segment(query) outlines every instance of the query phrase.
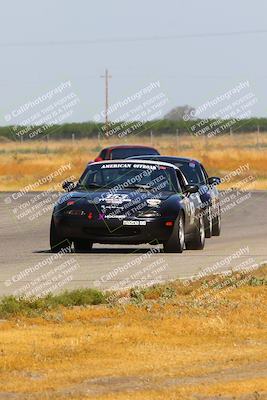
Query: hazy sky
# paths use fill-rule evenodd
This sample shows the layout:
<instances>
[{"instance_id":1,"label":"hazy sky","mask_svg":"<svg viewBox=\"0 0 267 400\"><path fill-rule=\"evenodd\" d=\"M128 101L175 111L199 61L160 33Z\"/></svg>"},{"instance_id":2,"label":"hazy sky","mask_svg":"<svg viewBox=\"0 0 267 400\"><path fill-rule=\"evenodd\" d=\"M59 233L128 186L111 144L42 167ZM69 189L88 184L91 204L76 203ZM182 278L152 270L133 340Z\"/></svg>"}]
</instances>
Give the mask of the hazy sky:
<instances>
[{"instance_id":1,"label":"hazy sky","mask_svg":"<svg viewBox=\"0 0 267 400\"><path fill-rule=\"evenodd\" d=\"M267 97L266 45L267 33L209 37L175 38L152 40L120 41L126 39L160 36L167 36L245 31L266 30L267 0L226 0L222 1L208 0L167 0L163 1L147 0L100 0L96 1L84 0L13 0L5 1L1 0L0 48L1 53L0 102L0 125L5 125L4 115L28 101L69 80L80 101L69 121L87 121L104 108L104 80L99 78L106 66L112 75L110 83L110 103L115 103L134 93L154 81L160 81L161 88L169 98L168 109L178 105L189 104L196 107L208 100L227 91L242 81L249 80L251 89L259 100L252 110L254 115L267 117L266 103ZM95 40L95 43L68 43L68 41ZM46 42L53 42L52 46Z\"/></svg>"}]
</instances>

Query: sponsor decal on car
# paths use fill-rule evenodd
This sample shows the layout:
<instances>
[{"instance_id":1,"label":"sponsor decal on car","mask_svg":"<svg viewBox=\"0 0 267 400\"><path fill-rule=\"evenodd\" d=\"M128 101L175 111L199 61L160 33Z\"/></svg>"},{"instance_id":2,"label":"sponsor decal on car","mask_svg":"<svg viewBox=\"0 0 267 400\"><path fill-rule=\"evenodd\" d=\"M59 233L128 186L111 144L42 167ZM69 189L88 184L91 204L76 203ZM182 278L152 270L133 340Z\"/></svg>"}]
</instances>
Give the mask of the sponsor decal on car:
<instances>
[{"instance_id":1,"label":"sponsor decal on car","mask_svg":"<svg viewBox=\"0 0 267 400\"><path fill-rule=\"evenodd\" d=\"M162 201L160 199L152 198L151 199L147 199L147 204L152 207L159 207Z\"/></svg>"},{"instance_id":2,"label":"sponsor decal on car","mask_svg":"<svg viewBox=\"0 0 267 400\"><path fill-rule=\"evenodd\" d=\"M124 220L123 223L123 225L132 226L138 226L142 225L143 226L147 224L147 222L145 221L140 221L128 220Z\"/></svg>"},{"instance_id":3,"label":"sponsor decal on car","mask_svg":"<svg viewBox=\"0 0 267 400\"><path fill-rule=\"evenodd\" d=\"M107 194L107 195L102 197L100 200L102 202L104 202L108 204L121 204L125 202L129 202L131 201L130 197L126 194Z\"/></svg>"},{"instance_id":4,"label":"sponsor decal on car","mask_svg":"<svg viewBox=\"0 0 267 400\"><path fill-rule=\"evenodd\" d=\"M118 206L115 204L108 205L104 204L101 204L101 211L105 212L108 211L113 210L111 211L117 210L115 211L120 210L122 210L120 211L124 210L124 207L122 206Z\"/></svg>"},{"instance_id":5,"label":"sponsor decal on car","mask_svg":"<svg viewBox=\"0 0 267 400\"><path fill-rule=\"evenodd\" d=\"M98 220L104 220L105 218L105 214L103 213L99 213Z\"/></svg>"},{"instance_id":6,"label":"sponsor decal on car","mask_svg":"<svg viewBox=\"0 0 267 400\"><path fill-rule=\"evenodd\" d=\"M103 164L101 167L101 169L116 168L127 168L144 169L149 169L154 170L159 169L159 166L154 165L142 164L130 164L124 163L126 164L120 163L115 163L113 164Z\"/></svg>"},{"instance_id":7,"label":"sponsor decal on car","mask_svg":"<svg viewBox=\"0 0 267 400\"><path fill-rule=\"evenodd\" d=\"M105 219L118 219L120 220L125 218L127 216L125 215L121 215L109 214L105 216Z\"/></svg>"}]
</instances>

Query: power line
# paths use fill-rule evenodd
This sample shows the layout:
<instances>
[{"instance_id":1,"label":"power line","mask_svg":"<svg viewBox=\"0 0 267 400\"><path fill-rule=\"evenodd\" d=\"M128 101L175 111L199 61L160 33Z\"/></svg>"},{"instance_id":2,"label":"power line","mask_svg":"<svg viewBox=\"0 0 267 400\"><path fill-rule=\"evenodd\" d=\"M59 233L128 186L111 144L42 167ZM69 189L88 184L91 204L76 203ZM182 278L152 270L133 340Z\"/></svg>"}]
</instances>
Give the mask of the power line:
<instances>
[{"instance_id":1,"label":"power line","mask_svg":"<svg viewBox=\"0 0 267 400\"><path fill-rule=\"evenodd\" d=\"M81 45L98 44L121 43L133 42L166 40L185 39L203 38L216 37L241 36L245 35L266 34L267 30L247 30L245 31L219 32L183 34L172 35L158 36L129 37L127 38L105 38L74 40L52 41L45 41L11 42L0 42L0 47L25 47L44 46L42 47L57 46Z\"/></svg>"}]
</instances>

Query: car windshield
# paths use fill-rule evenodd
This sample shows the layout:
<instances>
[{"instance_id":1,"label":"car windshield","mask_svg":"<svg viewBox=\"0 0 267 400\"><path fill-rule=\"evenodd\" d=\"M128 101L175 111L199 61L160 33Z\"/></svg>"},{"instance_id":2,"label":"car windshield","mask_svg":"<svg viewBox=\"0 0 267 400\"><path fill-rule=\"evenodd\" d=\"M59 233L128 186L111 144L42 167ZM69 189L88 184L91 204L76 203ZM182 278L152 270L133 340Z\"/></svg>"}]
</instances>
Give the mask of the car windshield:
<instances>
[{"instance_id":1,"label":"car windshield","mask_svg":"<svg viewBox=\"0 0 267 400\"><path fill-rule=\"evenodd\" d=\"M175 164L183 173L187 179L188 183L191 184L202 184L202 185L206 184L206 180L201 168L201 166L197 163L193 161L189 161L191 162L175 162Z\"/></svg>"},{"instance_id":2,"label":"car windshield","mask_svg":"<svg viewBox=\"0 0 267 400\"><path fill-rule=\"evenodd\" d=\"M141 189L153 191L156 193L157 191L178 192L178 186L175 171L173 168L159 165L136 163L123 163L110 163L92 164L88 167L87 172L83 174L78 185L84 189L89 189L112 188L116 187L118 190L122 189Z\"/></svg>"},{"instance_id":3,"label":"car windshield","mask_svg":"<svg viewBox=\"0 0 267 400\"><path fill-rule=\"evenodd\" d=\"M155 149L151 148L141 147L133 148L135 147L131 148L116 148L112 149L110 155L110 159L122 159L127 158L132 156L147 155L157 155L158 153Z\"/></svg>"}]
</instances>

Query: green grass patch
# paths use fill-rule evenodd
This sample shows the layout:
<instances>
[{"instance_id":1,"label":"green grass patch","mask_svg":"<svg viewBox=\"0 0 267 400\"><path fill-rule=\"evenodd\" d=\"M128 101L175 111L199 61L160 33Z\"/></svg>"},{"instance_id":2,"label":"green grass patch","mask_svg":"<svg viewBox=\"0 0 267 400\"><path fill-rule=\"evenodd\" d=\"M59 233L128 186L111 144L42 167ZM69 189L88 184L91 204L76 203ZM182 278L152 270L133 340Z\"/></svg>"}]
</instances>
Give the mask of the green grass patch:
<instances>
[{"instance_id":1,"label":"green grass patch","mask_svg":"<svg viewBox=\"0 0 267 400\"><path fill-rule=\"evenodd\" d=\"M59 294L50 294L44 297L26 297L5 296L0 301L0 319L10 318L9 317L22 315L31 317L40 316L44 316L48 313L61 307L88 306L103 304L114 307L121 305L121 300L125 299L126 303L138 306L146 306L153 303L163 304L176 301L177 296L183 297L191 302L195 302L200 288L204 293L211 290L214 294L219 293L225 288L232 287L232 289L239 288L243 278L246 281L241 286L248 287L267 286L267 266L263 266L251 273L241 272L233 272L226 276L222 275L211 275L195 281L185 282L178 279L172 282L168 282L146 287L135 287L124 291L112 292L104 292L94 289L86 288L69 291L67 290Z\"/></svg>"},{"instance_id":2,"label":"green grass patch","mask_svg":"<svg viewBox=\"0 0 267 400\"><path fill-rule=\"evenodd\" d=\"M46 312L53 310L62 306L65 307L82 306L104 304L106 303L106 295L99 291L94 289L87 288L85 289L80 289L69 291L65 291L60 294L50 294L44 297L23 297L17 298L14 296L6 296L1 299L0 304L0 318L5 318L18 315L33 316L43 315Z\"/></svg>"}]
</instances>

